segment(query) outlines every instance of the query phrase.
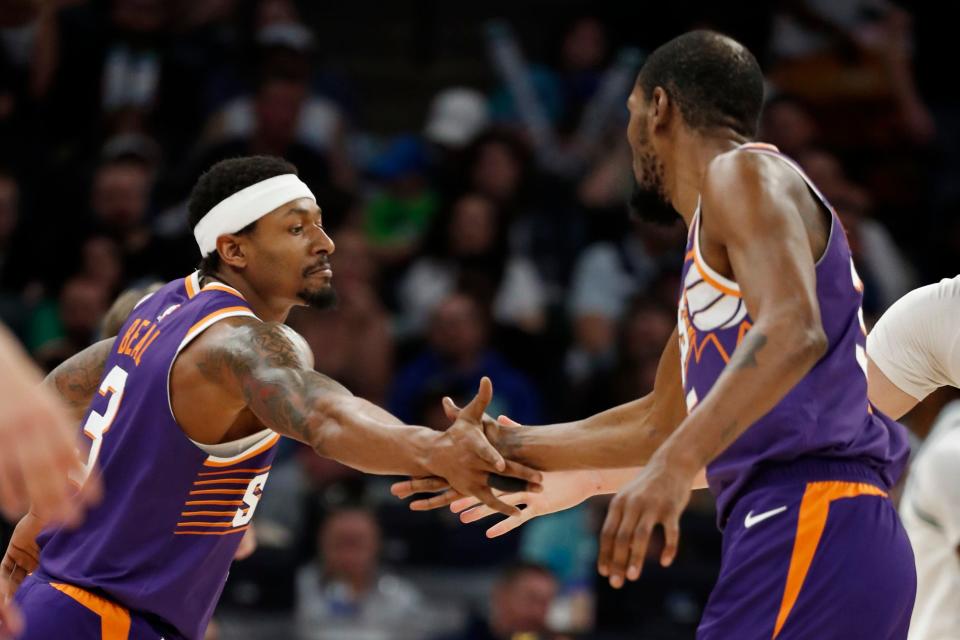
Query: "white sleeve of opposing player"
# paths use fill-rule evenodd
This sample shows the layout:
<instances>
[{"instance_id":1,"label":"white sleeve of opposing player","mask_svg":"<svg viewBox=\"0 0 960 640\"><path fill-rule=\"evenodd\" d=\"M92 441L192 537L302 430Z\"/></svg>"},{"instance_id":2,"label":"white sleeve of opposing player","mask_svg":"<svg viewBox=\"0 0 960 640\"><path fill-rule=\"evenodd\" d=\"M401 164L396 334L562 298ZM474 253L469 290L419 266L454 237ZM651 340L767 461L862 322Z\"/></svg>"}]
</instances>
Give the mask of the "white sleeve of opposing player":
<instances>
[{"instance_id":1,"label":"white sleeve of opposing player","mask_svg":"<svg viewBox=\"0 0 960 640\"><path fill-rule=\"evenodd\" d=\"M879 320L867 338L867 354L896 387L920 401L940 386L960 386L960 281L959 276L914 290L893 304Z\"/></svg>"},{"instance_id":2,"label":"white sleeve of opposing player","mask_svg":"<svg viewBox=\"0 0 960 640\"><path fill-rule=\"evenodd\" d=\"M917 501L942 529L951 547L956 549L960 544L960 431L955 430L934 441L918 463L922 465L924 495L917 497Z\"/></svg>"}]
</instances>

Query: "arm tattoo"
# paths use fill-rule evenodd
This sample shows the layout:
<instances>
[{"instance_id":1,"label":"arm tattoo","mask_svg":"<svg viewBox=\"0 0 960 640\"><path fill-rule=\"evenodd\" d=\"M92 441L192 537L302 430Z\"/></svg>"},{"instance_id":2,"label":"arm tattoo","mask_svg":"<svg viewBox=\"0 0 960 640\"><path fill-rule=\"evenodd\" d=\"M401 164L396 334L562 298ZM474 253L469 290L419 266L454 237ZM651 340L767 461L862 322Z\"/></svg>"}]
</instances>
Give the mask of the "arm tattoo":
<instances>
[{"instance_id":1,"label":"arm tattoo","mask_svg":"<svg viewBox=\"0 0 960 640\"><path fill-rule=\"evenodd\" d=\"M767 344L767 337L763 334L755 331L751 331L746 334L743 342L735 351L729 365L734 370L749 368L756 368L758 365L756 358L757 353Z\"/></svg>"},{"instance_id":2,"label":"arm tattoo","mask_svg":"<svg viewBox=\"0 0 960 640\"><path fill-rule=\"evenodd\" d=\"M345 387L327 376L305 368L303 360L282 325L274 323L248 323L236 327L234 331L210 345L197 356L196 367L205 378L219 385L231 379L238 383L247 405L268 428L315 446L311 425L319 399L329 394L352 395Z\"/></svg>"},{"instance_id":3,"label":"arm tattoo","mask_svg":"<svg viewBox=\"0 0 960 640\"><path fill-rule=\"evenodd\" d=\"M87 409L94 395L99 388L106 361L110 354L114 343L114 337L97 343L68 359L46 376L43 384L48 388L56 391L73 413L81 413Z\"/></svg>"}]
</instances>

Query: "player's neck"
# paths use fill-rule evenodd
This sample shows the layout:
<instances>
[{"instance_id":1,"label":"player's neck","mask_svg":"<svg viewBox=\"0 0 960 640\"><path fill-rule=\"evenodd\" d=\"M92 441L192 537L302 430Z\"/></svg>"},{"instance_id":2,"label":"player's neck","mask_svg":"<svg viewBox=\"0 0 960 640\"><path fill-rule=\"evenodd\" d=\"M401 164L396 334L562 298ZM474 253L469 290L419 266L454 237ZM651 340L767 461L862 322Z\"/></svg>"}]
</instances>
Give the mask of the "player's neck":
<instances>
[{"instance_id":1,"label":"player's neck","mask_svg":"<svg viewBox=\"0 0 960 640\"><path fill-rule=\"evenodd\" d=\"M264 321L284 322L288 315L293 305L287 301L269 300L258 294L255 288L242 279L231 274L218 271L212 274L204 274L202 278L201 287L211 282L221 282L239 291L257 317Z\"/></svg>"},{"instance_id":2,"label":"player's neck","mask_svg":"<svg viewBox=\"0 0 960 640\"><path fill-rule=\"evenodd\" d=\"M716 156L732 150L748 140L731 132L720 135L706 135L693 131L683 130L678 132L672 166L672 173L668 170L666 177L669 190L671 205L681 214L688 228L697 207L708 167Z\"/></svg>"}]
</instances>

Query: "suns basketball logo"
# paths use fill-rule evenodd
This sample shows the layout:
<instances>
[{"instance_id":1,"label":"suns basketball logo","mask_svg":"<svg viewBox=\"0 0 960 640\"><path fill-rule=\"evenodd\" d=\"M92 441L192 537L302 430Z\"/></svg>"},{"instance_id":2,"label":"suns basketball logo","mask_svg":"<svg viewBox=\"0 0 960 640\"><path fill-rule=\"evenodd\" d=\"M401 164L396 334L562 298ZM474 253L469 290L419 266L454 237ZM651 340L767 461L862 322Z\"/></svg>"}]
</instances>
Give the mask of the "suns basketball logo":
<instances>
[{"instance_id":1,"label":"suns basketball logo","mask_svg":"<svg viewBox=\"0 0 960 640\"><path fill-rule=\"evenodd\" d=\"M698 335L702 337L711 333L738 327L747 317L747 309L740 297L719 290L704 278L695 264L691 263L684 280L684 286L678 310L678 327L683 383L686 384L686 371L691 349Z\"/></svg>"}]
</instances>

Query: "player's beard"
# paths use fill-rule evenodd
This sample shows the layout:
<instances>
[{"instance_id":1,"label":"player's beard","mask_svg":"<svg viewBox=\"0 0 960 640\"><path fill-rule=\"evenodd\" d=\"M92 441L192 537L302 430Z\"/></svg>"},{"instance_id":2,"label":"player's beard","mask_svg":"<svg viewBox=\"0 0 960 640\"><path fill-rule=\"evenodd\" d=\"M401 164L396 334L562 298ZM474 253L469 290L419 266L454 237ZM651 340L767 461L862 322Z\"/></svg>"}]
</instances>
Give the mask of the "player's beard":
<instances>
[{"instance_id":1,"label":"player's beard","mask_svg":"<svg viewBox=\"0 0 960 640\"><path fill-rule=\"evenodd\" d=\"M320 310L335 308L337 301L337 297L334 289L330 284L316 289L303 289L298 293L298 297L305 302L307 306Z\"/></svg>"},{"instance_id":2,"label":"player's beard","mask_svg":"<svg viewBox=\"0 0 960 640\"><path fill-rule=\"evenodd\" d=\"M665 171L663 164L655 154L645 135L639 142L634 162L635 172L635 181L629 204L631 216L647 222L669 226L675 223L679 215L671 205L666 192L664 175Z\"/></svg>"}]
</instances>

